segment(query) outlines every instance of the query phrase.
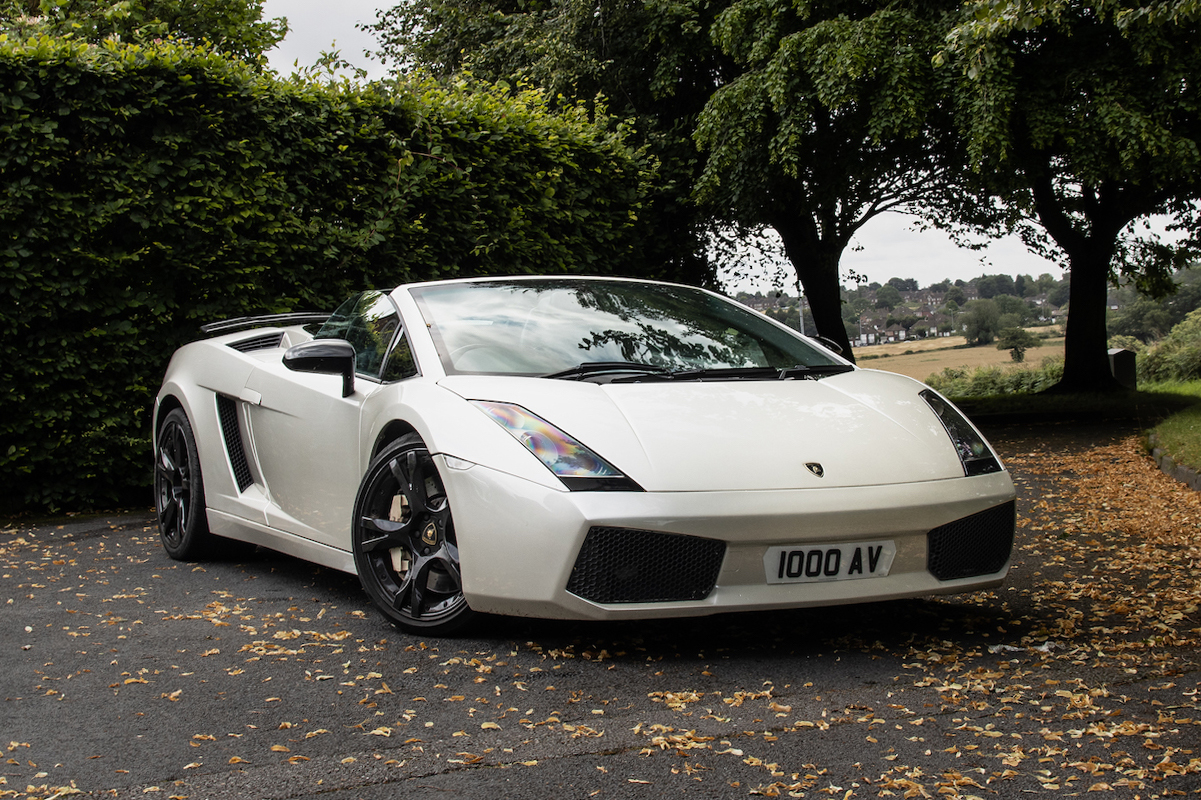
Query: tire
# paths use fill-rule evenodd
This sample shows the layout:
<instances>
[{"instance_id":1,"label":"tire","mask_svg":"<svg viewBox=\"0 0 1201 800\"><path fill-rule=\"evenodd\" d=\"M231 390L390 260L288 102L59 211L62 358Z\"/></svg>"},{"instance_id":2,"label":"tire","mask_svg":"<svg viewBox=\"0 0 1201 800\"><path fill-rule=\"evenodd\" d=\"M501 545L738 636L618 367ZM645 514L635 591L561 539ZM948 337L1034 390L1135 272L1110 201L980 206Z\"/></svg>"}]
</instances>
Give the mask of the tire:
<instances>
[{"instance_id":1,"label":"tire","mask_svg":"<svg viewBox=\"0 0 1201 800\"><path fill-rule=\"evenodd\" d=\"M387 619L400 629L411 633L445 635L460 629L475 617L463 594L457 543L449 501L432 456L420 437L412 433L388 445L371 463L358 491L352 525L352 550L361 585Z\"/></svg>"},{"instance_id":2,"label":"tire","mask_svg":"<svg viewBox=\"0 0 1201 800\"><path fill-rule=\"evenodd\" d=\"M198 560L211 552L213 538L208 526L201 468L196 444L191 425L184 410L177 408L167 414L158 432L157 439L154 485L157 517L161 540L168 555L175 560Z\"/></svg>"}]
</instances>

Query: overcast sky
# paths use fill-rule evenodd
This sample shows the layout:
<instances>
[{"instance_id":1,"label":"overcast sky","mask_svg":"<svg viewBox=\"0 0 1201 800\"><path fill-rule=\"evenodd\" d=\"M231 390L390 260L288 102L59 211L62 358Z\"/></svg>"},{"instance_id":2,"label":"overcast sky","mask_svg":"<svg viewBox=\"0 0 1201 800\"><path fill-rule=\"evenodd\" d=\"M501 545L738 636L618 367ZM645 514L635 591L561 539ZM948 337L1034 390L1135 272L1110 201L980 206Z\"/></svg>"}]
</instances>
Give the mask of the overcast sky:
<instances>
[{"instance_id":1,"label":"overcast sky","mask_svg":"<svg viewBox=\"0 0 1201 800\"><path fill-rule=\"evenodd\" d=\"M922 287L946 278L966 280L984 274L1004 273L1012 275L1049 273L1059 279L1063 273L1054 264L1030 254L1017 239L999 240L981 252L958 248L939 232L911 232L908 219L902 215L885 214L873 220L860 231L842 258L843 270L852 270L882 284L892 277L915 278ZM340 50L342 58L368 71L370 78L382 77L386 72L379 64L369 61L363 53L375 44L371 36L355 28L356 23L371 23L376 19L376 9L390 7L391 3L369 0L264 0L265 18L286 17L291 30L279 47L268 54L272 68L284 73L291 72L296 62L302 67L314 64L322 51ZM760 285L741 284L736 288L751 291L770 289L770 279L765 277Z\"/></svg>"}]
</instances>

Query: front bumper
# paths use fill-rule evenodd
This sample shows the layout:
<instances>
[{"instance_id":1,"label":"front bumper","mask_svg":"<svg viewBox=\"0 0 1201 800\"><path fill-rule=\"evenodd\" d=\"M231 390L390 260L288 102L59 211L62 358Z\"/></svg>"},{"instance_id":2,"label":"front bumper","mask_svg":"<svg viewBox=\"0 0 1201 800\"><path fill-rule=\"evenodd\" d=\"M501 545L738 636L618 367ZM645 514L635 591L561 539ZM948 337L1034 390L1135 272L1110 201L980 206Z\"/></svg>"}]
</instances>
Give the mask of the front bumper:
<instances>
[{"instance_id":1,"label":"front bumper","mask_svg":"<svg viewBox=\"0 0 1201 800\"><path fill-rule=\"evenodd\" d=\"M453 514L466 599L474 610L505 615L602 620L703 615L732 611L842 604L990 588L1000 584L1008 569L1008 543L1000 544L1004 565L989 574L940 580L928 569L928 533L939 528L956 535L952 523L1012 502L1015 490L1007 472L968 478L852 488L724 492L561 492L488 468L438 457ZM582 546L592 528L612 528L700 537L726 543L714 587L703 598L645 602L593 602L567 590ZM763 557L771 546L884 541L894 542L896 551L888 576L812 583L768 584Z\"/></svg>"}]
</instances>

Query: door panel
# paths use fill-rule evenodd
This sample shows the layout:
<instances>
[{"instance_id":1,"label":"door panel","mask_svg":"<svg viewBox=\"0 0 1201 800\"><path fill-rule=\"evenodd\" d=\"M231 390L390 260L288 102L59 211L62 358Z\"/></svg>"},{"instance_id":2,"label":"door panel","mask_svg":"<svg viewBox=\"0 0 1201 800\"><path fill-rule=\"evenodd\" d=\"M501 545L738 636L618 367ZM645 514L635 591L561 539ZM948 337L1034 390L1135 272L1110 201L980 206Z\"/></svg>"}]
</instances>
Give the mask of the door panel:
<instances>
[{"instance_id":1,"label":"door panel","mask_svg":"<svg viewBox=\"0 0 1201 800\"><path fill-rule=\"evenodd\" d=\"M246 388L262 396L259 405L248 406L251 434L270 502L267 511L267 525L342 549L349 549L352 508L361 475L360 448L360 420L363 400L379 386L367 381L359 381L353 396L342 398L340 377L290 372L280 364L264 366L251 375Z\"/></svg>"},{"instance_id":2,"label":"door panel","mask_svg":"<svg viewBox=\"0 0 1201 800\"><path fill-rule=\"evenodd\" d=\"M361 420L364 400L382 388L378 382L390 349L398 338L399 318L393 302L381 291L366 291L345 300L323 325L314 337L348 341L355 349L357 378L353 395L343 398L341 377L288 370L281 361L266 361L249 377L243 393L259 395L259 404L248 407L254 448L270 501L267 508L267 525L344 550L349 550L352 507L365 466L361 449Z\"/></svg>"}]
</instances>

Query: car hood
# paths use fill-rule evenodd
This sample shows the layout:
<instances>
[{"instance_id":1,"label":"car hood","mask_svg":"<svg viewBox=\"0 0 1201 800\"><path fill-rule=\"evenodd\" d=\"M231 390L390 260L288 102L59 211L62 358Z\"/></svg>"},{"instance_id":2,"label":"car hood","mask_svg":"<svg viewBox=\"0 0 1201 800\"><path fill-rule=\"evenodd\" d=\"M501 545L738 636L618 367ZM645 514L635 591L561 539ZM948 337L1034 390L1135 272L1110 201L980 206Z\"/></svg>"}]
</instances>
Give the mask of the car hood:
<instances>
[{"instance_id":1,"label":"car hood","mask_svg":"<svg viewBox=\"0 0 1201 800\"><path fill-rule=\"evenodd\" d=\"M509 377L447 376L439 385L467 399L514 403L528 409L578 440L650 491L722 491L849 487L960 478L965 472L941 423L918 394L924 388L919 382L891 373L860 370L819 380L603 383Z\"/></svg>"}]
</instances>

